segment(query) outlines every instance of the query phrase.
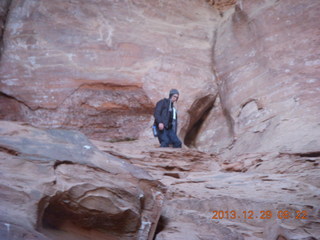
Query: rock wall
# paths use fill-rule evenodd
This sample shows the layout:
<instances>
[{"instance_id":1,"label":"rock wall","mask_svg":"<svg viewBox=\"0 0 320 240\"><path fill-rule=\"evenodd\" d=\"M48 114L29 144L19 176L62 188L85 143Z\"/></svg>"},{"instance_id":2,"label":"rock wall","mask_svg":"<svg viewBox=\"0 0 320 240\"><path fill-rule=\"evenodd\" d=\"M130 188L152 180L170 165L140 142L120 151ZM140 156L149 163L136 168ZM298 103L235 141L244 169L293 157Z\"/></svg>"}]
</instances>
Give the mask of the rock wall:
<instances>
[{"instance_id":1,"label":"rock wall","mask_svg":"<svg viewBox=\"0 0 320 240\"><path fill-rule=\"evenodd\" d=\"M271 0L257 1L247 0L235 1L162 0L86 1L5 0L0 2L0 17L2 44L0 67L0 119L24 121L38 127L52 129L42 130L23 124L0 121L0 202L0 238L85 240L90 239L152 239L155 232L157 240L196 239L297 240L316 239L319 235L319 176L320 140L319 20L320 5L318 0ZM178 88L181 93L178 105L180 120L180 136L191 149L159 149L157 140L151 141L150 127L152 110L157 100L166 96L171 88ZM254 219L245 217L212 219L214 211L232 211L240 213L254 211ZM112 141L140 139L113 143L95 141L104 154L80 133L50 128L78 129L93 139ZM168 189L158 228L155 229L163 202L164 184ZM271 210L273 217L261 219L257 213ZM278 213L286 210L292 213L288 219ZM305 218L293 215L298 211L307 213Z\"/></svg>"},{"instance_id":2,"label":"rock wall","mask_svg":"<svg viewBox=\"0 0 320 240\"><path fill-rule=\"evenodd\" d=\"M4 45L3 58L0 63L0 119L19 120L43 127L62 127L70 129L79 129L92 138L103 140L137 139L146 128L150 131L150 123L153 107L158 100L167 96L170 88L178 88L181 93L179 108L181 115L181 127L188 124L189 116L186 112L196 99L212 94L216 94L216 89L212 74L211 53L214 29L220 17L218 11L205 1L192 0L187 3L183 0L173 1L140 0L128 1L87 1L83 0L63 1L14 0L11 5L4 34Z\"/></svg>"},{"instance_id":3,"label":"rock wall","mask_svg":"<svg viewBox=\"0 0 320 240\"><path fill-rule=\"evenodd\" d=\"M185 144L207 152L233 154L259 151L302 152L317 152L319 148L319 82L318 35L320 31L317 22L319 7L318 1L313 0L292 2L270 0L257 3L248 0L238 2L236 7L229 8L236 1L188 1L150 1L90 2L78 0L70 2L25 1L15 0L10 5L10 11L7 11L10 1L2 1L2 16L7 16L5 25L3 55L0 64L0 119L25 121L36 126L78 129L92 138L103 140L130 140L144 136L151 137L150 128L154 104L162 97L166 97L170 88L179 88L181 95L178 106L180 115L180 135Z\"/></svg>"},{"instance_id":4,"label":"rock wall","mask_svg":"<svg viewBox=\"0 0 320 240\"><path fill-rule=\"evenodd\" d=\"M246 0L238 2L235 9L226 13L217 31L217 36L213 51L215 72L219 89L219 98L206 120L202 125L194 145L200 149L206 151L225 154L229 156L245 153L276 151L290 153L319 153L320 147L320 127L319 123L320 115L320 82L319 37L320 33L319 22L320 2L316 0L280 1L253 1Z\"/></svg>"}]
</instances>

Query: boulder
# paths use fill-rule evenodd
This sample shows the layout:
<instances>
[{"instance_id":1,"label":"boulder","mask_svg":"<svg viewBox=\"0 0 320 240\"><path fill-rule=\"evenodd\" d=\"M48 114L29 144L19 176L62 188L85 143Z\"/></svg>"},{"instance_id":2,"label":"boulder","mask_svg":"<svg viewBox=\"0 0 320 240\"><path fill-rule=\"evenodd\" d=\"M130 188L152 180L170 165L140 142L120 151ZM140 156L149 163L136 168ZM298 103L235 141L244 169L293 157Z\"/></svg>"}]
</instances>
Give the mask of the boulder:
<instances>
[{"instance_id":1,"label":"boulder","mask_svg":"<svg viewBox=\"0 0 320 240\"><path fill-rule=\"evenodd\" d=\"M0 156L1 200L0 209L0 235L6 239L24 239L152 239L155 231L164 199L164 186L155 180L143 170L130 164L126 161L100 151L80 132L56 129L52 130L37 129L26 124L1 121L0 128Z\"/></svg>"}]
</instances>

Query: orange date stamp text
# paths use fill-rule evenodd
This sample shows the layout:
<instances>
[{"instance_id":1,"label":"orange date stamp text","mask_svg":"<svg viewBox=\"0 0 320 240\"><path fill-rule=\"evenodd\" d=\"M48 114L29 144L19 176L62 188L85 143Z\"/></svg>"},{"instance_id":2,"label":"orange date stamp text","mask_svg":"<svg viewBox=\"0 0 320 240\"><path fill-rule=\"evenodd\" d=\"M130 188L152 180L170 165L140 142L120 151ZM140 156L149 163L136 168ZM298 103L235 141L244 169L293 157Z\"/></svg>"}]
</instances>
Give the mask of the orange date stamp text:
<instances>
[{"instance_id":1,"label":"orange date stamp text","mask_svg":"<svg viewBox=\"0 0 320 240\"><path fill-rule=\"evenodd\" d=\"M307 219L308 214L306 210L279 210L275 211L267 210L256 211L250 210L243 211L229 210L216 210L212 211L213 215L211 219L219 220L224 219L258 219L265 220L274 218L283 219Z\"/></svg>"}]
</instances>

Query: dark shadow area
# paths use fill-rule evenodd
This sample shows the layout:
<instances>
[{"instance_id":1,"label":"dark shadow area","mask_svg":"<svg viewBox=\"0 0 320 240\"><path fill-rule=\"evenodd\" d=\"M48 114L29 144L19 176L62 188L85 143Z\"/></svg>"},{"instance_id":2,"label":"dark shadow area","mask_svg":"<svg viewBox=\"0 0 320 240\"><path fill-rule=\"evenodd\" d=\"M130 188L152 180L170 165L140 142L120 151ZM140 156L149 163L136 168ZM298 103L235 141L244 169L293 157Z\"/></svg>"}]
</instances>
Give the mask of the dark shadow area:
<instances>
[{"instance_id":1,"label":"dark shadow area","mask_svg":"<svg viewBox=\"0 0 320 240\"><path fill-rule=\"evenodd\" d=\"M130 232L134 233L138 231L140 219L136 214L129 209L118 213L105 212L94 209L84 207L76 201L74 201L67 191L62 193L58 193L50 198L48 197L41 200L39 204L37 230L53 240L88 240L93 239L97 240L121 238L123 236L127 237Z\"/></svg>"},{"instance_id":2,"label":"dark shadow area","mask_svg":"<svg viewBox=\"0 0 320 240\"><path fill-rule=\"evenodd\" d=\"M184 144L189 147L191 147L195 146L195 143L200 130L204 122L205 122L214 106L215 98L216 100L216 95L211 94L196 100L192 105L189 111L188 110L190 117L190 121L185 138L184 139Z\"/></svg>"},{"instance_id":3,"label":"dark shadow area","mask_svg":"<svg viewBox=\"0 0 320 240\"><path fill-rule=\"evenodd\" d=\"M155 233L153 240L155 240L157 235L158 234L165 229L165 227L168 223L168 219L165 217L161 215L159 219L157 227Z\"/></svg>"},{"instance_id":4,"label":"dark shadow area","mask_svg":"<svg viewBox=\"0 0 320 240\"><path fill-rule=\"evenodd\" d=\"M308 153L302 153L298 155L301 157L320 157L320 152L312 152Z\"/></svg>"},{"instance_id":5,"label":"dark shadow area","mask_svg":"<svg viewBox=\"0 0 320 240\"><path fill-rule=\"evenodd\" d=\"M1 0L0 3L0 59L1 61L2 52L4 47L3 44L3 36L6 28L7 18L9 14L10 7L12 0Z\"/></svg>"}]
</instances>

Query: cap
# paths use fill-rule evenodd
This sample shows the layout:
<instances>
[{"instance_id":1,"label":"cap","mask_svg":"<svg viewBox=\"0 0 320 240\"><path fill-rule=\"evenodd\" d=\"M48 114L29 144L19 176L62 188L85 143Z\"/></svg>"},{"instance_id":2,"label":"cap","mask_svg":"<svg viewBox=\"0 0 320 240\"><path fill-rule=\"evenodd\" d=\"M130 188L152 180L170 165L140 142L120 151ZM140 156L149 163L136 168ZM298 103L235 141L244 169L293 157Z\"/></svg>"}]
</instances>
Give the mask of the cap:
<instances>
[{"instance_id":1,"label":"cap","mask_svg":"<svg viewBox=\"0 0 320 240\"><path fill-rule=\"evenodd\" d=\"M169 98L173 97L171 96L175 94L179 95L179 91L176 89L171 89L169 93Z\"/></svg>"}]
</instances>

